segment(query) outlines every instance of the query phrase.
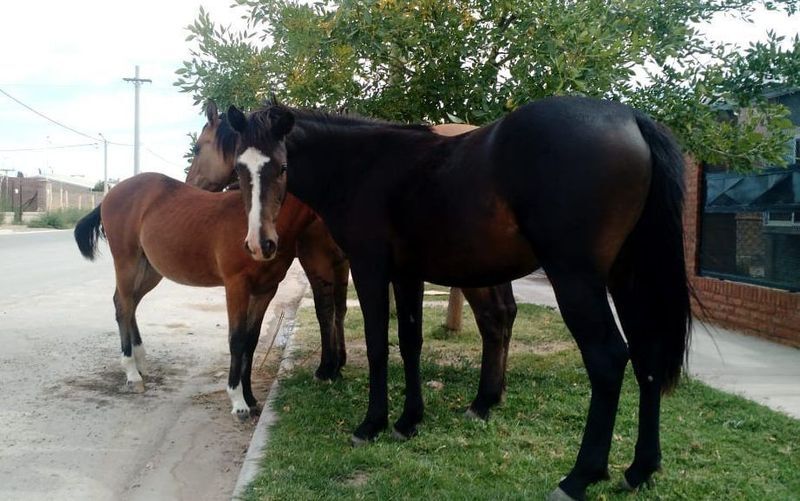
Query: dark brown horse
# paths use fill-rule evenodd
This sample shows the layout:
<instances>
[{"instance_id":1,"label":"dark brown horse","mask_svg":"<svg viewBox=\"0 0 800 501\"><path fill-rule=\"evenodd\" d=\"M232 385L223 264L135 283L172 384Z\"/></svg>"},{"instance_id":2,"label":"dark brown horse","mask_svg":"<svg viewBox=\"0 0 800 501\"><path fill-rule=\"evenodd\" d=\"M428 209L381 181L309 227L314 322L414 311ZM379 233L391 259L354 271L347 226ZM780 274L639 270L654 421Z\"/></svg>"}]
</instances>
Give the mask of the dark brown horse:
<instances>
[{"instance_id":1,"label":"dark brown horse","mask_svg":"<svg viewBox=\"0 0 800 501\"><path fill-rule=\"evenodd\" d=\"M244 420L258 405L252 393L250 381L253 358L265 312L304 238L304 234L318 219L309 207L288 196L278 217L277 205L259 211L262 219L270 223L274 243L280 237L281 245L265 245L266 237L253 239L248 230L246 204L238 192L210 193L159 174L145 173L126 180L111 190L99 206L76 224L75 237L82 255L92 260L95 255L98 237L104 232L113 256L117 284L114 299L121 340L122 362L129 386L136 392L144 391L144 351L135 315L140 300L165 277L182 284L196 286L225 286L231 359L228 387L234 414ZM343 333L334 326L332 305L320 305L320 290L328 298L334 297L330 290L316 289L315 295L323 338L322 362L317 372L318 377L334 378L345 361ZM308 274L331 287L337 281L347 283L348 269L346 261L340 258L338 262L326 262L328 267ZM245 248L255 246L270 247L263 252L252 253Z\"/></svg>"},{"instance_id":2,"label":"dark brown horse","mask_svg":"<svg viewBox=\"0 0 800 501\"><path fill-rule=\"evenodd\" d=\"M364 317L370 376L369 405L365 419L354 432L354 443L370 440L388 425L387 364L388 282L395 284L400 344L406 375L405 409L394 427L398 433L409 434L423 415L419 371L422 279L450 286L475 287L504 283L543 266L553 286L564 319L579 347L592 389L586 427L575 465L550 496L554 499L582 499L589 484L608 478L608 457L622 381L629 356L640 388L639 433L632 465L626 470L623 485L635 488L645 482L660 466L659 416L661 394L678 384L689 334L690 308L684 261L682 220L683 155L668 131L641 113L621 104L588 98L548 98L521 107L500 120L468 134L447 138L432 133L427 127L387 125L364 120L361 127L345 124L336 116L272 105L246 118L233 107L227 117L240 136L237 169L257 176L267 199L273 185L288 190L319 213L339 246L347 253ZM268 161L291 122L295 125L286 139L289 169L275 169ZM605 292L611 291L628 343L618 330Z\"/></svg>"},{"instance_id":3,"label":"dark brown horse","mask_svg":"<svg viewBox=\"0 0 800 501\"><path fill-rule=\"evenodd\" d=\"M473 310L483 343L483 352L478 392L467 411L468 416L486 419L492 407L501 401L506 387L505 378L507 355L516 309L510 282L496 287L463 289L463 293ZM186 182L211 191L216 191L230 185L237 177L234 171L234 155L225 153L225 142L236 138L230 132L228 123L222 120L214 103L210 101L206 107L207 122L197 139L194 151L194 157ZM337 263L341 261L341 251L335 243L323 223L318 219L309 225L298 242L298 255L309 277L323 273L330 261ZM442 124L431 129L439 135L453 136L473 130L474 126L463 124ZM346 276L344 282L338 280L334 285L333 294L337 305L346 303ZM337 332L343 332L343 315L338 314L345 309L336 307ZM235 148L234 144L228 144L227 149L231 154ZM323 346L326 341L323 328ZM340 352L344 352L344 340ZM323 347L323 360L326 352Z\"/></svg>"}]
</instances>

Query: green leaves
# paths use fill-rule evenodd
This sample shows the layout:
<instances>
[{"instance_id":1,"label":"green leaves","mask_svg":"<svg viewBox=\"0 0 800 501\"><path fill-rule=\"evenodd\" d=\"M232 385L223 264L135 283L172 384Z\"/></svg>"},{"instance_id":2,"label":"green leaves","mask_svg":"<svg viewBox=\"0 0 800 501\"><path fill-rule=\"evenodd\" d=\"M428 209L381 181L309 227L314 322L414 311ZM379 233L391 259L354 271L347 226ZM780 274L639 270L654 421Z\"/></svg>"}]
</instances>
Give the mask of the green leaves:
<instances>
[{"instance_id":1,"label":"green leaves","mask_svg":"<svg viewBox=\"0 0 800 501\"><path fill-rule=\"evenodd\" d=\"M800 44L796 39L789 50L781 49L781 36L772 33L763 42L739 49L709 42L700 33L703 24L722 11L746 19L756 5L792 13L797 9L797 0L762 2L754 0L495 0L327 0L309 4L288 0L235 0L247 22L243 32L215 25L203 9L188 28L192 58L176 71L176 86L194 95L198 104L208 98L245 107L257 107L271 89L292 105L338 108L344 106L361 113L392 120L442 122L457 119L478 124L489 122L531 100L557 94L578 94L622 100L650 113L673 128L683 143L698 159L746 170L778 162L787 136L786 111L764 99L764 92L779 86L797 86L800 75Z\"/></svg>"}]
</instances>

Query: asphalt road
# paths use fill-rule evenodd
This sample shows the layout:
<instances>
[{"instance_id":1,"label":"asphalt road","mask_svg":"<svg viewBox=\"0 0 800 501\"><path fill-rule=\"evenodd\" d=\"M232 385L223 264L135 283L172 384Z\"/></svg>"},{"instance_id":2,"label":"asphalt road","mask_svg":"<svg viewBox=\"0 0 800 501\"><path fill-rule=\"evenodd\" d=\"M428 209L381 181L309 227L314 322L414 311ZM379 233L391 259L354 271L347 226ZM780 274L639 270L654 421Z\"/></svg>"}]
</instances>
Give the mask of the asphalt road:
<instances>
[{"instance_id":1,"label":"asphalt road","mask_svg":"<svg viewBox=\"0 0 800 501\"><path fill-rule=\"evenodd\" d=\"M141 302L138 317L150 369L145 376L145 394L126 393L124 374L119 364L119 343L112 302L114 283L112 263L105 243L100 245L105 254L93 263L82 259L69 231L0 234L0 478L0 499L221 499L230 496L254 423L239 424L230 414L230 405L224 390L229 360L223 288L191 288L164 281ZM307 285L301 270L295 265L282 285L264 323L261 350L277 327L276 312L296 306ZM257 397L263 401L266 381Z\"/></svg>"}]
</instances>

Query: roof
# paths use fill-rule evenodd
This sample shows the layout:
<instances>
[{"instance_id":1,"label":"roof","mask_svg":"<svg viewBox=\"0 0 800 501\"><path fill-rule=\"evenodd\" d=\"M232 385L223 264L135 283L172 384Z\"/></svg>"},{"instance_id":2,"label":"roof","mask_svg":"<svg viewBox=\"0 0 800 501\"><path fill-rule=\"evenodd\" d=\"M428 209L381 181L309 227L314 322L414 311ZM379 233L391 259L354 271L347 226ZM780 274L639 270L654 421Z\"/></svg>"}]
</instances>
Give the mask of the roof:
<instances>
[{"instance_id":1,"label":"roof","mask_svg":"<svg viewBox=\"0 0 800 501\"><path fill-rule=\"evenodd\" d=\"M709 173L706 177L707 192L705 206L706 212L749 212L772 211L789 211L800 210L800 166L786 169L772 169L762 173L745 175L728 173Z\"/></svg>"}]
</instances>

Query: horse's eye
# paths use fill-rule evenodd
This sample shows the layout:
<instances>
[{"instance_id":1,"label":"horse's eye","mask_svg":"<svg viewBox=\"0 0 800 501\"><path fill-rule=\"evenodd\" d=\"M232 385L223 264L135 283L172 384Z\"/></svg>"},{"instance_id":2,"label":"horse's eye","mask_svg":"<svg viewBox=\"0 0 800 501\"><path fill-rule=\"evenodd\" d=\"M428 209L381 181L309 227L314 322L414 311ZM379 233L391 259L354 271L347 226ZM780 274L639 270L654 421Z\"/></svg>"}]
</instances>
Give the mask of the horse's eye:
<instances>
[{"instance_id":1,"label":"horse's eye","mask_svg":"<svg viewBox=\"0 0 800 501\"><path fill-rule=\"evenodd\" d=\"M281 175L287 172L287 167L288 167L286 163L282 163L280 167L280 173Z\"/></svg>"}]
</instances>

